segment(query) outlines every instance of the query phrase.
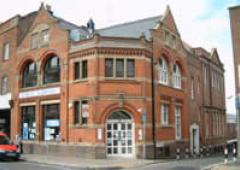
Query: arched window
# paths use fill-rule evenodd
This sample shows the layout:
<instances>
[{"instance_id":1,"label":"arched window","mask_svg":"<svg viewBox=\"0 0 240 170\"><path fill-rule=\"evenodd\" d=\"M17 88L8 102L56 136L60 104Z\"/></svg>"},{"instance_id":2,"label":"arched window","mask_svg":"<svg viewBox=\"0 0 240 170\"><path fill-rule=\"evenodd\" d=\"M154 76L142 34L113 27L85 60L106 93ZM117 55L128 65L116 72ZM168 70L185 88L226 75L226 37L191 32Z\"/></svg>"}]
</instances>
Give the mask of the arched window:
<instances>
[{"instance_id":1,"label":"arched window","mask_svg":"<svg viewBox=\"0 0 240 170\"><path fill-rule=\"evenodd\" d=\"M180 90L181 86L181 72L178 64L174 64L173 69L173 87L175 88L179 88Z\"/></svg>"},{"instance_id":2,"label":"arched window","mask_svg":"<svg viewBox=\"0 0 240 170\"><path fill-rule=\"evenodd\" d=\"M33 87L37 85L37 73L36 64L33 62L29 62L31 63L28 63L25 67L23 71L22 80L22 87Z\"/></svg>"},{"instance_id":3,"label":"arched window","mask_svg":"<svg viewBox=\"0 0 240 170\"><path fill-rule=\"evenodd\" d=\"M158 66L158 70L159 82L166 85L168 84L168 68L166 60L164 58L160 58Z\"/></svg>"},{"instance_id":4,"label":"arched window","mask_svg":"<svg viewBox=\"0 0 240 170\"><path fill-rule=\"evenodd\" d=\"M8 93L8 78L9 77L5 76L2 78L1 85L1 94L4 95Z\"/></svg>"},{"instance_id":5,"label":"arched window","mask_svg":"<svg viewBox=\"0 0 240 170\"><path fill-rule=\"evenodd\" d=\"M60 80L60 64L59 57L57 56L51 56L53 57L49 57L45 65L44 70L44 82L45 84L59 82Z\"/></svg>"}]
</instances>

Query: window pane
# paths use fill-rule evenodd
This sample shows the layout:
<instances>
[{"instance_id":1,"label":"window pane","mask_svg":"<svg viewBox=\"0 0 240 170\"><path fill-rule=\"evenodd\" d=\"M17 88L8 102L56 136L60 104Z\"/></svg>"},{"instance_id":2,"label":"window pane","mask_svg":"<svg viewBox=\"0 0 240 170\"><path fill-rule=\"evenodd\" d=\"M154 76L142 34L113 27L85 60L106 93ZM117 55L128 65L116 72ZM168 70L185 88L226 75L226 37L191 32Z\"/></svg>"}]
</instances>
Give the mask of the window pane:
<instances>
[{"instance_id":1,"label":"window pane","mask_svg":"<svg viewBox=\"0 0 240 170\"><path fill-rule=\"evenodd\" d=\"M80 78L80 63L78 62L76 63L74 63L74 78L75 80Z\"/></svg>"},{"instance_id":2,"label":"window pane","mask_svg":"<svg viewBox=\"0 0 240 170\"><path fill-rule=\"evenodd\" d=\"M86 60L82 62L82 78L87 78L88 76L88 71L87 60Z\"/></svg>"},{"instance_id":3,"label":"window pane","mask_svg":"<svg viewBox=\"0 0 240 170\"><path fill-rule=\"evenodd\" d=\"M105 77L113 77L113 59L106 59L105 62Z\"/></svg>"},{"instance_id":4,"label":"window pane","mask_svg":"<svg viewBox=\"0 0 240 170\"><path fill-rule=\"evenodd\" d=\"M81 114L82 118L81 116L82 122L82 124L87 124L88 123L89 109L88 101L87 100L83 100L81 106Z\"/></svg>"},{"instance_id":5,"label":"window pane","mask_svg":"<svg viewBox=\"0 0 240 170\"><path fill-rule=\"evenodd\" d=\"M75 102L74 103L74 124L80 123L79 122L79 102L77 101Z\"/></svg>"},{"instance_id":6,"label":"window pane","mask_svg":"<svg viewBox=\"0 0 240 170\"><path fill-rule=\"evenodd\" d=\"M24 68L22 80L23 84L21 85L24 87L31 87L36 86L37 82L37 77L36 64L34 62L30 62L32 63L27 64L25 68Z\"/></svg>"},{"instance_id":7,"label":"window pane","mask_svg":"<svg viewBox=\"0 0 240 170\"><path fill-rule=\"evenodd\" d=\"M47 45L49 42L49 33L48 28L47 30L43 30L41 34L41 45Z\"/></svg>"},{"instance_id":8,"label":"window pane","mask_svg":"<svg viewBox=\"0 0 240 170\"><path fill-rule=\"evenodd\" d=\"M45 105L43 106L44 116L44 140L55 140L59 139L60 123L60 119L59 104L54 104L50 105Z\"/></svg>"},{"instance_id":9,"label":"window pane","mask_svg":"<svg viewBox=\"0 0 240 170\"><path fill-rule=\"evenodd\" d=\"M1 91L3 95L7 93L8 93L8 78L7 77L3 77L2 79L2 83L1 84L2 87Z\"/></svg>"},{"instance_id":10,"label":"window pane","mask_svg":"<svg viewBox=\"0 0 240 170\"><path fill-rule=\"evenodd\" d=\"M25 140L34 140L36 135L36 131L35 114L35 107L33 106L25 106L27 107L22 107L22 124L21 122L22 128L22 139Z\"/></svg>"},{"instance_id":11,"label":"window pane","mask_svg":"<svg viewBox=\"0 0 240 170\"><path fill-rule=\"evenodd\" d=\"M124 60L122 59L117 59L116 62L116 77L124 77Z\"/></svg>"},{"instance_id":12,"label":"window pane","mask_svg":"<svg viewBox=\"0 0 240 170\"><path fill-rule=\"evenodd\" d=\"M128 59L127 62L127 77L134 77L135 75L135 63L133 59Z\"/></svg>"},{"instance_id":13,"label":"window pane","mask_svg":"<svg viewBox=\"0 0 240 170\"><path fill-rule=\"evenodd\" d=\"M5 45L4 43L3 54L3 60L8 60L9 59L10 51L10 45L11 44L7 43Z\"/></svg>"},{"instance_id":14,"label":"window pane","mask_svg":"<svg viewBox=\"0 0 240 170\"><path fill-rule=\"evenodd\" d=\"M50 57L47 62L45 66L44 83L52 83L59 82L60 80L60 70L59 57L55 56L54 57Z\"/></svg>"}]
</instances>

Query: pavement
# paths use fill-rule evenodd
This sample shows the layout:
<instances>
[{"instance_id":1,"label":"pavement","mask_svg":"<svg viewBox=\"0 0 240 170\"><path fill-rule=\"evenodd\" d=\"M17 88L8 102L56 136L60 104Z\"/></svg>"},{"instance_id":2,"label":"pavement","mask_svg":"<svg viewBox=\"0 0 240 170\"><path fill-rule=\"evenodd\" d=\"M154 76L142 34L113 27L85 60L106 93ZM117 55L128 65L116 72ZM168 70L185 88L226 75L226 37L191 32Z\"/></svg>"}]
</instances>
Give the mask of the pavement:
<instances>
[{"instance_id":1,"label":"pavement","mask_svg":"<svg viewBox=\"0 0 240 170\"><path fill-rule=\"evenodd\" d=\"M53 156L49 155L31 154L24 154L23 156L22 154L22 159L27 161L30 162L46 164L55 165L66 166L82 168L87 169L102 169L106 170L117 169L129 169L133 168L146 166L151 164L168 162L172 160L155 160L135 159L123 158L119 159L115 158L109 159L90 159L73 157L69 157Z\"/></svg>"},{"instance_id":2,"label":"pavement","mask_svg":"<svg viewBox=\"0 0 240 170\"><path fill-rule=\"evenodd\" d=\"M206 168L203 170L240 170L240 160L235 161L231 160L226 163L222 163L213 165Z\"/></svg>"}]
</instances>

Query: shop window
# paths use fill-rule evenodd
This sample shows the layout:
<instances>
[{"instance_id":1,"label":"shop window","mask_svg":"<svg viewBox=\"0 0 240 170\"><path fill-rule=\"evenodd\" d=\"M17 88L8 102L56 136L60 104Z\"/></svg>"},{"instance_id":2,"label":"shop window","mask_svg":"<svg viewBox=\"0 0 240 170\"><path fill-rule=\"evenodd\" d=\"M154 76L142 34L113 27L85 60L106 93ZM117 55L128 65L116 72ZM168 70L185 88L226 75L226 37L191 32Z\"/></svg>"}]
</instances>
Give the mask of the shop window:
<instances>
[{"instance_id":1,"label":"shop window","mask_svg":"<svg viewBox=\"0 0 240 170\"><path fill-rule=\"evenodd\" d=\"M34 140L36 136L36 130L35 113L35 106L24 106L26 107L22 107L22 124L21 122L22 128L22 139L25 140Z\"/></svg>"},{"instance_id":2,"label":"shop window","mask_svg":"<svg viewBox=\"0 0 240 170\"><path fill-rule=\"evenodd\" d=\"M75 80L82 79L86 79L88 76L88 64L87 60L85 60L78 62L74 63L74 78Z\"/></svg>"},{"instance_id":3,"label":"shop window","mask_svg":"<svg viewBox=\"0 0 240 170\"><path fill-rule=\"evenodd\" d=\"M8 93L8 88L9 84L8 81L8 77L4 76L2 79L1 86L1 94L4 95Z\"/></svg>"},{"instance_id":4,"label":"shop window","mask_svg":"<svg viewBox=\"0 0 240 170\"><path fill-rule=\"evenodd\" d=\"M4 61L9 59L10 55L10 44L9 43L5 43L3 46L3 59Z\"/></svg>"},{"instance_id":5,"label":"shop window","mask_svg":"<svg viewBox=\"0 0 240 170\"><path fill-rule=\"evenodd\" d=\"M182 135L181 132L181 107L180 106L176 106L175 109L175 126L176 140L180 140Z\"/></svg>"},{"instance_id":6,"label":"shop window","mask_svg":"<svg viewBox=\"0 0 240 170\"><path fill-rule=\"evenodd\" d=\"M22 77L22 87L33 87L37 85L37 75L36 64L33 62L31 62L27 64L24 69Z\"/></svg>"},{"instance_id":7,"label":"shop window","mask_svg":"<svg viewBox=\"0 0 240 170\"><path fill-rule=\"evenodd\" d=\"M38 37L39 39L38 33L34 33L33 35L32 33L31 40L31 49L35 49L38 48Z\"/></svg>"},{"instance_id":8,"label":"shop window","mask_svg":"<svg viewBox=\"0 0 240 170\"><path fill-rule=\"evenodd\" d=\"M60 113L59 104L53 104L49 105L45 105L43 106L44 116L43 115L44 121L44 140L47 141L53 141L60 140L59 131L60 133Z\"/></svg>"},{"instance_id":9,"label":"shop window","mask_svg":"<svg viewBox=\"0 0 240 170\"><path fill-rule=\"evenodd\" d=\"M88 123L89 109L89 105L87 100L84 100L80 101L75 101L74 104L74 124L78 124L83 125Z\"/></svg>"},{"instance_id":10,"label":"shop window","mask_svg":"<svg viewBox=\"0 0 240 170\"><path fill-rule=\"evenodd\" d=\"M162 104L161 107L161 124L164 125L168 125L169 123L169 112L168 105L166 104Z\"/></svg>"},{"instance_id":11,"label":"shop window","mask_svg":"<svg viewBox=\"0 0 240 170\"><path fill-rule=\"evenodd\" d=\"M60 81L60 63L59 63L60 61L58 56L53 56L49 58L46 63L44 70L44 83L46 84L51 83L55 83Z\"/></svg>"}]
</instances>

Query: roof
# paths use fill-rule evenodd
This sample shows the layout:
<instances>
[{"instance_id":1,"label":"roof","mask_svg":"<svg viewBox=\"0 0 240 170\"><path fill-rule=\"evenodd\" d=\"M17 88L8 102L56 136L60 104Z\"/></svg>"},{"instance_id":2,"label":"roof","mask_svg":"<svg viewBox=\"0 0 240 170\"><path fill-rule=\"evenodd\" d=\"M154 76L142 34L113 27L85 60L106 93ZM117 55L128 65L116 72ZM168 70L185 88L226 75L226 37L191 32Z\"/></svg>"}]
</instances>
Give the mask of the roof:
<instances>
[{"instance_id":1,"label":"roof","mask_svg":"<svg viewBox=\"0 0 240 170\"><path fill-rule=\"evenodd\" d=\"M147 39L150 40L151 38L151 34L150 29L152 29L160 22L163 17L161 16L154 16L156 17L152 17L134 21L116 25L101 29L97 30L96 32L103 36L120 37L124 37L139 38L143 33Z\"/></svg>"}]
</instances>

